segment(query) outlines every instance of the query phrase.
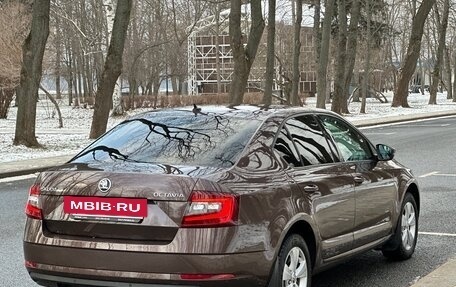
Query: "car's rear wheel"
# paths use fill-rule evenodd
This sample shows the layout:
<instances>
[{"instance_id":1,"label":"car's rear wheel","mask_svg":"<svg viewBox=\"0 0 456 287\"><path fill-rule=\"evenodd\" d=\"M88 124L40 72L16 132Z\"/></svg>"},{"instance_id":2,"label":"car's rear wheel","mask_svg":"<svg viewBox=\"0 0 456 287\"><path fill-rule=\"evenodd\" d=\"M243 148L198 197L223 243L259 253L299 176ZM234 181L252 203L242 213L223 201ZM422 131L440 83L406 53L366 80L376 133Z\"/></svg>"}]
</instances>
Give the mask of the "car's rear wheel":
<instances>
[{"instance_id":1,"label":"car's rear wheel","mask_svg":"<svg viewBox=\"0 0 456 287\"><path fill-rule=\"evenodd\" d=\"M397 260L405 260L410 258L414 252L416 246L418 231L418 214L419 214L415 199L411 193L407 193L404 198L402 205L401 212L396 229L395 235L391 239L383 248L382 252L385 257Z\"/></svg>"},{"instance_id":2,"label":"car's rear wheel","mask_svg":"<svg viewBox=\"0 0 456 287\"><path fill-rule=\"evenodd\" d=\"M311 264L309 252L305 240L299 235L293 234L285 240L281 248L269 283L268 287L307 287L311 286Z\"/></svg>"}]
</instances>

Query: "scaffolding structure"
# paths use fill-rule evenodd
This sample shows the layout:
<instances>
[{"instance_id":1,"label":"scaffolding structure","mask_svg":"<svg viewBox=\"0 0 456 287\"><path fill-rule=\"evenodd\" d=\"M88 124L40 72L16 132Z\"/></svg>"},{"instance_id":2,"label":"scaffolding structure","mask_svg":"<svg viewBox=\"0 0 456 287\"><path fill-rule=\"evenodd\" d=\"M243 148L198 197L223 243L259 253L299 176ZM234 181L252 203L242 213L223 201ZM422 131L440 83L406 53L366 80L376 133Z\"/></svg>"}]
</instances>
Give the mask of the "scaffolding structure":
<instances>
[{"instance_id":1,"label":"scaffolding structure","mask_svg":"<svg viewBox=\"0 0 456 287\"><path fill-rule=\"evenodd\" d=\"M187 86L189 95L197 95L203 93L229 92L229 88L234 70L234 62L228 30L228 21L230 10L225 10L220 13L218 18L214 15L202 19L188 29L188 71ZM276 50L275 75L273 90L277 91L280 95L289 93L291 82L292 40L290 36L293 28L291 25L281 24L281 32L276 38L277 45ZM316 93L316 80L315 41L311 27L302 27L301 34L300 74L299 92L311 95ZM266 63L266 29L249 76L247 90L262 91L264 87L264 79ZM249 25L248 8L243 11L242 29L244 36L248 34Z\"/></svg>"},{"instance_id":2,"label":"scaffolding structure","mask_svg":"<svg viewBox=\"0 0 456 287\"><path fill-rule=\"evenodd\" d=\"M214 15L201 19L194 25L187 28L190 33L188 39L188 93L191 95L199 94L199 89L201 89L204 82L210 80L213 75L217 73L216 69L214 68L201 67L201 63L207 62L216 58L216 45L213 43L206 45L197 44L198 34L209 30L217 24L221 24L225 25L228 21L230 10L224 10L219 15L219 19ZM219 45L219 58L222 62L232 58L231 51L228 42L228 47L225 45ZM222 77L223 80L227 80ZM215 60L214 61L214 66L215 66Z\"/></svg>"}]
</instances>

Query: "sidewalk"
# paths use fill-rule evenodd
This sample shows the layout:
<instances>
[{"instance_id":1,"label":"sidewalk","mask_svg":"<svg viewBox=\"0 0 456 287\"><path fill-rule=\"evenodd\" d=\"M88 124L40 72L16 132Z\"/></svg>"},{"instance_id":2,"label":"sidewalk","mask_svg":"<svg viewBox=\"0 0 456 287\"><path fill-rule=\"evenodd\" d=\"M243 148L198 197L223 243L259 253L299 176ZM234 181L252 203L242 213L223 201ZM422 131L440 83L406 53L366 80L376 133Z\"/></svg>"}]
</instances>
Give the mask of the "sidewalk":
<instances>
[{"instance_id":1,"label":"sidewalk","mask_svg":"<svg viewBox=\"0 0 456 287\"><path fill-rule=\"evenodd\" d=\"M426 276L422 278L416 283L411 286L412 287L456 287L456 258L450 260Z\"/></svg>"}]
</instances>

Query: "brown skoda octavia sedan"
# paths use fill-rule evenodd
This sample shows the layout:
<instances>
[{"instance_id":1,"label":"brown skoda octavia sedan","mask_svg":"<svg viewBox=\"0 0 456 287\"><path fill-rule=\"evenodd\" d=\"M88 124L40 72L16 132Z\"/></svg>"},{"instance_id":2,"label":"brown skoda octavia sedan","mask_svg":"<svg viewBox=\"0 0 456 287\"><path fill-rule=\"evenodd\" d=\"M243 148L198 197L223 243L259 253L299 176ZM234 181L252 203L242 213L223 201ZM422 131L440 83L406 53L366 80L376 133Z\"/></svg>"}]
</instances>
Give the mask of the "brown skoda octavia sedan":
<instances>
[{"instance_id":1,"label":"brown skoda octavia sedan","mask_svg":"<svg viewBox=\"0 0 456 287\"><path fill-rule=\"evenodd\" d=\"M363 134L339 116L328 111L297 108L278 108L265 111L250 106L231 109L217 107L204 107L184 110L159 110L138 115L119 124L82 151L66 164L42 173L31 188L26 208L27 220L24 238L25 265L32 279L42 286L243 286L296 287L311 286L311 275L361 252L376 248L389 258L404 259L411 257L416 245L420 198L417 183L409 170L393 160L394 150L386 145L373 146Z\"/></svg>"}]
</instances>

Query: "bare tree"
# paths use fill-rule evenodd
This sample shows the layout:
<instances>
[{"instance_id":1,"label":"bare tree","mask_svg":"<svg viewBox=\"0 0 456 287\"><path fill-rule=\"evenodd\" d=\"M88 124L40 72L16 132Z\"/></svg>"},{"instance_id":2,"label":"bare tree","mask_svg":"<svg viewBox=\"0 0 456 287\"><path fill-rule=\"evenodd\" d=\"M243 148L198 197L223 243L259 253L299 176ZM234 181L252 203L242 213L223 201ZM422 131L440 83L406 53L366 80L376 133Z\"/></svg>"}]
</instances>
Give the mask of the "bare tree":
<instances>
[{"instance_id":1,"label":"bare tree","mask_svg":"<svg viewBox=\"0 0 456 287\"><path fill-rule=\"evenodd\" d=\"M431 9L435 2L435 0L427 0L422 2L412 22L412 28L405 58L402 62L400 72L393 99L392 106L395 107L409 107L407 98L408 96L408 84L414 72L421 48L421 44L424 27L424 24Z\"/></svg>"},{"instance_id":2,"label":"bare tree","mask_svg":"<svg viewBox=\"0 0 456 287\"><path fill-rule=\"evenodd\" d=\"M112 35L106 60L101 80L97 92L91 128L90 137L93 139L98 137L106 131L110 107L115 84L121 73L122 69L122 58L132 5L132 0L118 0L112 32Z\"/></svg>"},{"instance_id":3,"label":"bare tree","mask_svg":"<svg viewBox=\"0 0 456 287\"><path fill-rule=\"evenodd\" d=\"M262 13L261 4L261 0L250 0L251 10L251 26L247 41L247 45L244 47L243 37L241 27L241 0L231 0L231 10L229 18L229 31L231 39L231 47L233 52L234 66L234 70L230 88L230 102L229 106L234 106L239 105L243 102L243 98L251 68L255 59L255 58L265 25Z\"/></svg>"},{"instance_id":4,"label":"bare tree","mask_svg":"<svg viewBox=\"0 0 456 287\"><path fill-rule=\"evenodd\" d=\"M456 75L456 51L453 51L453 64L454 62L453 70L453 74ZM453 91L452 96L453 102L456 102L456 80L453 84Z\"/></svg>"},{"instance_id":5,"label":"bare tree","mask_svg":"<svg viewBox=\"0 0 456 287\"><path fill-rule=\"evenodd\" d=\"M55 98L54 98L41 84L39 88L46 94L46 95L49 99L54 105L57 111L58 116L59 120L59 128L63 128L63 120L60 108Z\"/></svg>"},{"instance_id":6,"label":"bare tree","mask_svg":"<svg viewBox=\"0 0 456 287\"><path fill-rule=\"evenodd\" d=\"M8 113L9 108L14 96L15 90L19 84L22 59L21 47L29 31L30 20L31 16L31 6L30 8L23 4L11 1L0 3L0 28L2 31L0 34L0 118L6 118Z\"/></svg>"},{"instance_id":7,"label":"bare tree","mask_svg":"<svg viewBox=\"0 0 456 287\"><path fill-rule=\"evenodd\" d=\"M440 17L438 9L438 5L436 5L435 10L436 20L439 26L438 31L438 47L437 51L436 60L433 71L432 76L432 82L430 86L430 93L429 104L433 104L433 105L437 104L437 89L439 84L442 80L441 70L443 70L443 59L445 47L446 33L448 24L449 10L450 5L448 0L444 0L443 15L440 22Z\"/></svg>"},{"instance_id":8,"label":"bare tree","mask_svg":"<svg viewBox=\"0 0 456 287\"><path fill-rule=\"evenodd\" d=\"M55 83L56 97L57 99L61 99L61 41L61 31L60 18L56 16L55 21L55 31L54 35L55 53Z\"/></svg>"},{"instance_id":9,"label":"bare tree","mask_svg":"<svg viewBox=\"0 0 456 287\"><path fill-rule=\"evenodd\" d=\"M314 14L313 32L314 42L315 56L316 54L315 61L315 67L318 67L320 60L321 40L322 40L321 27L321 0L313 0Z\"/></svg>"},{"instance_id":10,"label":"bare tree","mask_svg":"<svg viewBox=\"0 0 456 287\"><path fill-rule=\"evenodd\" d=\"M370 72L371 50L371 41L372 39L371 34L372 34L371 30L372 8L372 4L371 0L366 0L366 5L367 25L367 29L366 42L367 46L366 53L366 57L364 63L364 77L362 85L362 102L361 106L360 113L366 113L366 100L368 92L369 86Z\"/></svg>"},{"instance_id":11,"label":"bare tree","mask_svg":"<svg viewBox=\"0 0 456 287\"><path fill-rule=\"evenodd\" d=\"M24 145L30 147L36 147L40 146L36 138L35 132L36 116L36 104L38 97L38 91L42 73L42 62L49 31L50 0L35 0L33 6L31 29L22 47L23 61L21 71L20 85L17 90L17 98L18 110L17 114L15 135L14 142L15 145Z\"/></svg>"},{"instance_id":12,"label":"bare tree","mask_svg":"<svg viewBox=\"0 0 456 287\"><path fill-rule=\"evenodd\" d=\"M263 104L267 107L271 105L272 99L272 91L274 80L274 74L275 52L275 33L276 11L276 0L269 0L268 18L267 37L267 60L266 64L265 85L265 89L263 97Z\"/></svg>"},{"instance_id":13,"label":"bare tree","mask_svg":"<svg viewBox=\"0 0 456 287\"><path fill-rule=\"evenodd\" d=\"M327 73L329 57L329 53L331 33L331 22L334 11L335 1L330 0L326 0L325 10L323 23L322 30L321 35L322 33L321 47L319 55L319 61L317 79L317 108L325 108L326 93L327 81Z\"/></svg>"},{"instance_id":14,"label":"bare tree","mask_svg":"<svg viewBox=\"0 0 456 287\"><path fill-rule=\"evenodd\" d=\"M445 65L445 83L447 91L447 99L453 99L453 93L452 76L450 52L448 48L449 47L445 47L445 61L444 59Z\"/></svg>"},{"instance_id":15,"label":"bare tree","mask_svg":"<svg viewBox=\"0 0 456 287\"><path fill-rule=\"evenodd\" d=\"M119 116L124 113L124 109L122 103L121 83L120 74L116 81L112 97L112 111L111 116ZM115 9L114 0L103 0L103 5L105 8L106 17L107 25L107 42L110 43L111 41L111 37L113 29L115 14ZM130 10L131 12L131 7Z\"/></svg>"},{"instance_id":16,"label":"bare tree","mask_svg":"<svg viewBox=\"0 0 456 287\"><path fill-rule=\"evenodd\" d=\"M348 95L349 93L349 89L353 74L353 70L355 66L356 57L357 53L358 35L359 27L358 27L360 16L361 9L361 5L360 0L352 0L352 6L350 12L350 23L348 28L347 45L347 55L345 73L344 77L344 81L343 94ZM369 18L370 16L369 12L367 12ZM367 2L366 5L367 8Z\"/></svg>"},{"instance_id":17,"label":"bare tree","mask_svg":"<svg viewBox=\"0 0 456 287\"><path fill-rule=\"evenodd\" d=\"M300 61L301 39L300 41L302 18L302 11L303 13L302 6L303 4L302 0L295 0L296 10L296 16L294 25L293 48L293 69L292 86L290 104L294 106L299 104L299 100L298 96L300 77Z\"/></svg>"},{"instance_id":18,"label":"bare tree","mask_svg":"<svg viewBox=\"0 0 456 287\"><path fill-rule=\"evenodd\" d=\"M344 88L345 68L347 52L346 50L347 38L347 23L346 4L346 0L338 0L338 21L337 40L337 44L335 64L335 75L334 92L331 110L339 114L344 113L348 113L347 100L347 95L344 94Z\"/></svg>"}]
</instances>

